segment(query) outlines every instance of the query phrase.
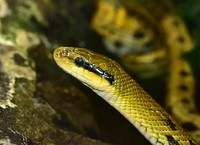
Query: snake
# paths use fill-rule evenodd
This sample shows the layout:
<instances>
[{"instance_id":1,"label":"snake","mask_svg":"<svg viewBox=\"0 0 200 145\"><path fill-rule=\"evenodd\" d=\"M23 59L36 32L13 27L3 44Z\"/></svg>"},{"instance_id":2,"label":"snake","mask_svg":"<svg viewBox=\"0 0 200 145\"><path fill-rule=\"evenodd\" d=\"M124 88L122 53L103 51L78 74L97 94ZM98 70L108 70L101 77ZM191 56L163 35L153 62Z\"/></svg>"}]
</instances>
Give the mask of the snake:
<instances>
[{"instance_id":1,"label":"snake","mask_svg":"<svg viewBox=\"0 0 200 145\"><path fill-rule=\"evenodd\" d=\"M184 130L171 116L130 76L118 63L110 58L92 51L84 48L70 47L65 47L61 46L54 50L53 57L57 65L65 72L71 75L93 90L97 94L124 116L131 124L135 126L138 130L151 144L156 145L197 145L197 142L191 137L189 133Z\"/></svg>"}]
</instances>

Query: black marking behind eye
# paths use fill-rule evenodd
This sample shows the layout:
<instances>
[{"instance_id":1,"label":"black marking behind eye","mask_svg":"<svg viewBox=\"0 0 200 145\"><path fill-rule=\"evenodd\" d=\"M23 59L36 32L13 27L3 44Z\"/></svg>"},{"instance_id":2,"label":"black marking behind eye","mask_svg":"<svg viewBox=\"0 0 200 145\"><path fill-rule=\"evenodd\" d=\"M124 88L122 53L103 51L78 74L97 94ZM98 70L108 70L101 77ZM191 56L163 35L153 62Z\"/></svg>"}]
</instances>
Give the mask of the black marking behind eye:
<instances>
[{"instance_id":1,"label":"black marking behind eye","mask_svg":"<svg viewBox=\"0 0 200 145\"><path fill-rule=\"evenodd\" d=\"M169 143L169 145L179 145L179 143L170 135L166 135L167 139Z\"/></svg>"},{"instance_id":2,"label":"black marking behind eye","mask_svg":"<svg viewBox=\"0 0 200 145\"><path fill-rule=\"evenodd\" d=\"M109 81L110 84L112 85L114 81L114 79L113 75L110 74L104 70L99 67L95 66L95 65L85 61L82 57L77 57L74 62L78 67L82 67L86 69L91 72L93 72L98 75L104 78Z\"/></svg>"},{"instance_id":3,"label":"black marking behind eye","mask_svg":"<svg viewBox=\"0 0 200 145\"><path fill-rule=\"evenodd\" d=\"M93 64L86 62L85 63L84 68L92 72L93 72L98 75L108 80L111 85L113 84L114 80L114 79L113 75L112 75L108 73L104 70L99 67L98 67Z\"/></svg>"},{"instance_id":4,"label":"black marking behind eye","mask_svg":"<svg viewBox=\"0 0 200 145\"><path fill-rule=\"evenodd\" d=\"M177 130L176 127L176 125L172 122L173 121L169 119L166 121L168 125L169 125L172 130Z\"/></svg>"}]
</instances>

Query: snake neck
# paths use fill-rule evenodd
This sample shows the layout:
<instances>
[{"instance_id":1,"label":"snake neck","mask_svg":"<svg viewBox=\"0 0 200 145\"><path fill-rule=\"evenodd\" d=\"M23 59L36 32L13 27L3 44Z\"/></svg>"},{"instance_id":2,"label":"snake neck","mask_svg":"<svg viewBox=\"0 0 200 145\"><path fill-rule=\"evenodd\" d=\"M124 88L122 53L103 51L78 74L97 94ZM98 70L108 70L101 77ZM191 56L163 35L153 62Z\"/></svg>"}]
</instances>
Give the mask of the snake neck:
<instances>
[{"instance_id":1,"label":"snake neck","mask_svg":"<svg viewBox=\"0 0 200 145\"><path fill-rule=\"evenodd\" d=\"M115 82L111 85L101 90L93 90L104 99L112 106L117 110L145 136L152 144L166 144L170 142L175 145L184 144L194 144L191 137L180 127L162 107L145 91L126 73L117 74L117 78L115 78Z\"/></svg>"}]
</instances>

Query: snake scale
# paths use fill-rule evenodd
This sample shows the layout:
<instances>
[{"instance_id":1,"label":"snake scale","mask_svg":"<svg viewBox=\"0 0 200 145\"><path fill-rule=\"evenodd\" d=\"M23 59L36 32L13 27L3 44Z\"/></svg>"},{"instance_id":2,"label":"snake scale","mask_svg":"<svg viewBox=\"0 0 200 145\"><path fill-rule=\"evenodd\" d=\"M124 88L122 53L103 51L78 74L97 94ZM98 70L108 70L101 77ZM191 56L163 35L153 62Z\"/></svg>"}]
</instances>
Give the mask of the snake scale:
<instances>
[{"instance_id":1,"label":"snake scale","mask_svg":"<svg viewBox=\"0 0 200 145\"><path fill-rule=\"evenodd\" d=\"M152 144L157 145L195 145L197 144L187 132L179 126L177 122L145 91L143 89L137 82L128 75L118 63L111 59L107 57L83 48L65 47L59 47L53 52L54 59L60 68L62 68L65 72L70 74L79 80L84 84L90 88L117 110L139 130Z\"/></svg>"}]
</instances>

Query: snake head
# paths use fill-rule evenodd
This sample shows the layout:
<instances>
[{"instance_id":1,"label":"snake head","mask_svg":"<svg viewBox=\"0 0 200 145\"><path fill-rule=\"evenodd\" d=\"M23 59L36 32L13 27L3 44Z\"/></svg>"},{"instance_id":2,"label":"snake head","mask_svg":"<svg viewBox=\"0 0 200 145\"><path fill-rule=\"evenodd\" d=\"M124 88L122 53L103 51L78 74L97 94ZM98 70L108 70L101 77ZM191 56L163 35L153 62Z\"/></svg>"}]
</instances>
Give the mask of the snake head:
<instances>
[{"instance_id":1,"label":"snake head","mask_svg":"<svg viewBox=\"0 0 200 145\"><path fill-rule=\"evenodd\" d=\"M82 82L86 85L96 90L103 90L107 86L113 85L115 82L115 76L119 67L117 63L109 58L91 51L83 48L65 47L58 47L54 52L53 56L55 60L59 67L63 69L66 72L70 74Z\"/></svg>"}]
</instances>

